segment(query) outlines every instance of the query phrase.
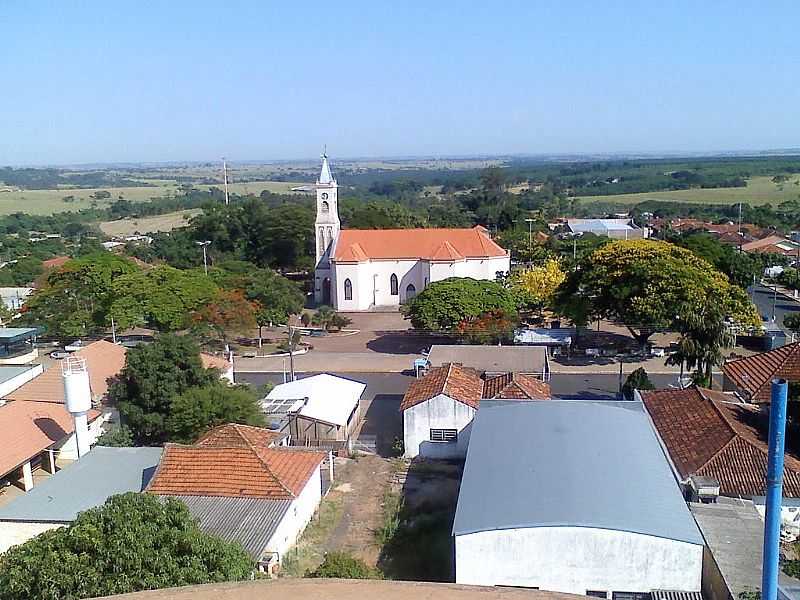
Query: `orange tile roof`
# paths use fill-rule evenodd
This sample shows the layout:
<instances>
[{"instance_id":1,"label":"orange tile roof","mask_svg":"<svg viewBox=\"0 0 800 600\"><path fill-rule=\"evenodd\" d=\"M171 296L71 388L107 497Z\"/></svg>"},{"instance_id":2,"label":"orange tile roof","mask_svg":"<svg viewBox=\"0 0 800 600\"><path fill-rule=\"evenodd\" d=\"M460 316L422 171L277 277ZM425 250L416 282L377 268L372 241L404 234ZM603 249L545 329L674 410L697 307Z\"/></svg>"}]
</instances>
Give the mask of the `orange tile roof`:
<instances>
[{"instance_id":1,"label":"orange tile roof","mask_svg":"<svg viewBox=\"0 0 800 600\"><path fill-rule=\"evenodd\" d=\"M333 260L337 262L358 262L370 259L376 260L413 259L452 261L467 258L482 258L507 256L507 252L493 241L484 228L460 229L444 229L433 228L427 229L342 230L336 245Z\"/></svg>"},{"instance_id":2,"label":"orange tile roof","mask_svg":"<svg viewBox=\"0 0 800 600\"><path fill-rule=\"evenodd\" d=\"M213 428L200 438L195 445L210 447L238 447L245 448L262 447L267 448L272 446L286 435L275 431L260 427L238 424L227 424Z\"/></svg>"},{"instance_id":3,"label":"orange tile roof","mask_svg":"<svg viewBox=\"0 0 800 600\"><path fill-rule=\"evenodd\" d=\"M719 481L722 493L727 495L755 496L764 494L767 460L767 446L764 434L764 424L758 410L748 405L725 402L730 396L709 390L692 388L681 390L663 390L641 393L644 403L677 470L684 479L692 475L710 476ZM800 498L800 460L787 451L784 468L784 496Z\"/></svg>"},{"instance_id":4,"label":"orange tile roof","mask_svg":"<svg viewBox=\"0 0 800 600\"><path fill-rule=\"evenodd\" d=\"M800 382L800 342L795 342L770 351L723 363L723 374L742 392L746 395L749 401L757 403L770 403L770 381L775 378L783 378L793 382Z\"/></svg>"},{"instance_id":5,"label":"orange tile roof","mask_svg":"<svg viewBox=\"0 0 800 600\"><path fill-rule=\"evenodd\" d=\"M186 446L174 444L166 444L158 467L147 488L148 492L161 495L232 497L243 498L291 499L296 498L327 456L324 452L287 449L278 449L243 447Z\"/></svg>"},{"instance_id":6,"label":"orange tile roof","mask_svg":"<svg viewBox=\"0 0 800 600\"><path fill-rule=\"evenodd\" d=\"M448 396L452 399L477 409L483 392L483 381L476 370L455 364L449 363L440 367L431 368L425 376L412 382L405 394L401 403L400 410L403 411L433 398L441 394Z\"/></svg>"},{"instance_id":7,"label":"orange tile roof","mask_svg":"<svg viewBox=\"0 0 800 600\"><path fill-rule=\"evenodd\" d=\"M483 399L500 399L541 400L548 400L552 397L549 385L530 375L518 373L508 373L494 377L489 378L484 382Z\"/></svg>"},{"instance_id":8,"label":"orange tile roof","mask_svg":"<svg viewBox=\"0 0 800 600\"><path fill-rule=\"evenodd\" d=\"M89 373L92 395L94 399L99 399L105 396L108 390L107 380L120 372L125 365L126 348L101 340L89 344L74 354L85 359ZM40 402L52 402L61 404L65 401L61 368L59 364L55 364L46 369L43 373L12 392L5 397L10 400L20 400Z\"/></svg>"},{"instance_id":9,"label":"orange tile roof","mask_svg":"<svg viewBox=\"0 0 800 600\"><path fill-rule=\"evenodd\" d=\"M12 401L0 407L0 430L2 434L0 441L0 476L5 475L74 432L74 420L62 404L20 401ZM88 417L91 423L100 415L100 411L90 410Z\"/></svg>"}]
</instances>

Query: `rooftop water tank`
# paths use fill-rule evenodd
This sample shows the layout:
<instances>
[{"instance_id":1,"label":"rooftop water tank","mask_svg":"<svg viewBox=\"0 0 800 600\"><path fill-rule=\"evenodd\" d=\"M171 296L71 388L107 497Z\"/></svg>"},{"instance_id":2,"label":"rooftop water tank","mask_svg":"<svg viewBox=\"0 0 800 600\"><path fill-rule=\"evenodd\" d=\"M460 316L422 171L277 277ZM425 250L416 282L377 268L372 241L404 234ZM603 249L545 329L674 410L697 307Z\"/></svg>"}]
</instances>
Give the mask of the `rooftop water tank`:
<instances>
[{"instance_id":1,"label":"rooftop water tank","mask_svg":"<svg viewBox=\"0 0 800 600\"><path fill-rule=\"evenodd\" d=\"M65 397L65 403L67 411L73 415L78 414L85 413L91 409L92 399L89 376L85 359L76 356L72 356L65 359L62 363L62 369Z\"/></svg>"}]
</instances>

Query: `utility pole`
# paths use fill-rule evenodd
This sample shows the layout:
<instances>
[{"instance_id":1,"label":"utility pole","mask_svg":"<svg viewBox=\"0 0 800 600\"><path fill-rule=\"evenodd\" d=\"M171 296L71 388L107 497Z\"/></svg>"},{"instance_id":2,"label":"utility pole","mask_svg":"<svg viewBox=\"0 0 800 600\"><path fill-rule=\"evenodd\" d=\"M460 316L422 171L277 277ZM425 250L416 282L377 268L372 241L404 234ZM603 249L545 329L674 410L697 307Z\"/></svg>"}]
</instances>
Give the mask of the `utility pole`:
<instances>
[{"instance_id":1,"label":"utility pole","mask_svg":"<svg viewBox=\"0 0 800 600\"><path fill-rule=\"evenodd\" d=\"M290 375L290 381L295 381L295 375L293 359L294 341L294 326L290 322L287 324L289 335L288 345L289 349Z\"/></svg>"},{"instance_id":2,"label":"utility pole","mask_svg":"<svg viewBox=\"0 0 800 600\"><path fill-rule=\"evenodd\" d=\"M777 291L777 283L773 284L773 291L772 314L772 322L774 323L776 319L776 311Z\"/></svg>"},{"instance_id":3,"label":"utility pole","mask_svg":"<svg viewBox=\"0 0 800 600\"><path fill-rule=\"evenodd\" d=\"M207 252L207 246L211 243L210 239L205 241L197 241L195 242L197 245L202 247L203 255L203 262L205 275L208 275Z\"/></svg>"},{"instance_id":4,"label":"utility pole","mask_svg":"<svg viewBox=\"0 0 800 600\"><path fill-rule=\"evenodd\" d=\"M529 227L529 254L532 254L532 224L535 220L531 218L527 218L524 220L528 223Z\"/></svg>"},{"instance_id":5,"label":"utility pole","mask_svg":"<svg viewBox=\"0 0 800 600\"><path fill-rule=\"evenodd\" d=\"M222 157L223 165L224 185L225 203L226 207L229 204L228 182L226 161L225 157Z\"/></svg>"},{"instance_id":6,"label":"utility pole","mask_svg":"<svg viewBox=\"0 0 800 600\"><path fill-rule=\"evenodd\" d=\"M112 340L115 345L117 342L115 327L115 321L112 315L111 319L112 335Z\"/></svg>"}]
</instances>

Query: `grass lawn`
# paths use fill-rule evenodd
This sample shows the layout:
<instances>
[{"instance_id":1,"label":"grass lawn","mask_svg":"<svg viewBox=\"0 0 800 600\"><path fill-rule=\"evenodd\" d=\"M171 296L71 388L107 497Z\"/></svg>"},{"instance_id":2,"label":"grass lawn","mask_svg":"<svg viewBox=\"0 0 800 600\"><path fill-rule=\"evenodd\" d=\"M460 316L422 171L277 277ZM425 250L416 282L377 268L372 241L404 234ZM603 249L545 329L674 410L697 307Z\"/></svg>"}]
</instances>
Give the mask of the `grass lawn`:
<instances>
[{"instance_id":1,"label":"grass lawn","mask_svg":"<svg viewBox=\"0 0 800 600\"><path fill-rule=\"evenodd\" d=\"M154 198L161 197L170 192L174 194L178 184L173 183L168 185L148 187L77 189L20 190L0 191L0 216L17 212L32 214L46 215L59 212L77 211L83 208L90 208L94 201L99 208L107 207L121 196L125 199L131 201L148 201ZM111 193L111 198L103 200L94 200L89 197L100 189ZM68 196L74 197L74 201L66 202L62 199ZM9 190L10 188L0 185L0 190Z\"/></svg>"},{"instance_id":2,"label":"grass lawn","mask_svg":"<svg viewBox=\"0 0 800 600\"><path fill-rule=\"evenodd\" d=\"M286 555L283 562L283 571L285 575L292 577L303 577L306 572L315 570L321 563L324 557L324 545L341 518L343 510L343 501L341 496L330 494L322 500L317 513L312 521L306 528L297 544Z\"/></svg>"},{"instance_id":3,"label":"grass lawn","mask_svg":"<svg viewBox=\"0 0 800 600\"><path fill-rule=\"evenodd\" d=\"M769 203L775 206L787 200L800 199L800 184L794 184L800 180L797 175L789 175L789 181L779 185L772 182L769 176L749 178L747 187L734 188L697 189L596 196L585 196L578 198L582 203L603 202L615 202L629 204L635 204L648 200L709 204L735 204L743 202L753 205L761 205Z\"/></svg>"},{"instance_id":4,"label":"grass lawn","mask_svg":"<svg viewBox=\"0 0 800 600\"><path fill-rule=\"evenodd\" d=\"M238 183L231 183L228 185L229 193L234 194L245 195L252 194L258 196L262 191L266 190L273 193L287 194L294 193L304 193L302 192L292 192L290 188L305 185L310 185L309 183L293 182L265 181L258 182ZM223 189L223 184L217 184L213 185L196 185L195 187L199 189L208 189L212 187Z\"/></svg>"},{"instance_id":5,"label":"grass lawn","mask_svg":"<svg viewBox=\"0 0 800 600\"><path fill-rule=\"evenodd\" d=\"M99 223L100 228L107 236L122 236L151 233L162 231L170 231L176 228L187 226L190 218L203 212L201 209L190 209L166 214L140 218L127 218Z\"/></svg>"}]
</instances>

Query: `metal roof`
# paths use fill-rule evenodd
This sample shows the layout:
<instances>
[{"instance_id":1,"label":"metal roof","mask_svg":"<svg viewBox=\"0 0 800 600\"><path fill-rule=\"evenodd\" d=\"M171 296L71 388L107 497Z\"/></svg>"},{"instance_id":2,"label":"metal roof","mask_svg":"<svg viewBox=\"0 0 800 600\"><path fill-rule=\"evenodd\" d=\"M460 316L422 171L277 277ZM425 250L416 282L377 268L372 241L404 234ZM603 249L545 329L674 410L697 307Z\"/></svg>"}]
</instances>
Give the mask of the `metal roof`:
<instances>
[{"instance_id":1,"label":"metal roof","mask_svg":"<svg viewBox=\"0 0 800 600\"><path fill-rule=\"evenodd\" d=\"M704 543L640 402L584 401L554 400L549 402L507 402L485 401L474 419L453 529L454 536L493 530L541 527L584 527L624 531L698 544Z\"/></svg>"},{"instance_id":2,"label":"metal roof","mask_svg":"<svg viewBox=\"0 0 800 600\"><path fill-rule=\"evenodd\" d=\"M638 228L631 226L631 219L569 219L567 222L569 229L574 233L594 233L600 235L604 235L611 231L632 231Z\"/></svg>"},{"instance_id":3,"label":"metal roof","mask_svg":"<svg viewBox=\"0 0 800 600\"><path fill-rule=\"evenodd\" d=\"M39 333L40 329L35 327L31 328L10 328L0 327L0 342L7 343L11 343L24 340L31 338Z\"/></svg>"},{"instance_id":4,"label":"metal roof","mask_svg":"<svg viewBox=\"0 0 800 600\"><path fill-rule=\"evenodd\" d=\"M26 372L39 367L39 365L32 365L22 365L18 366L10 365L0 365L0 383L5 383Z\"/></svg>"},{"instance_id":5,"label":"metal roof","mask_svg":"<svg viewBox=\"0 0 800 600\"><path fill-rule=\"evenodd\" d=\"M196 496L169 496L184 501L193 517L198 519L202 530L228 541L240 543L245 550L255 561L259 560L270 539L277 529L291 505L292 500L277 500L257 498L239 498Z\"/></svg>"},{"instance_id":6,"label":"metal roof","mask_svg":"<svg viewBox=\"0 0 800 600\"><path fill-rule=\"evenodd\" d=\"M455 363L484 372L497 373L515 372L519 373L540 374L545 373L547 362L546 349L542 347L520 346L449 345L432 345L428 359L432 366L436 367L449 363Z\"/></svg>"},{"instance_id":7,"label":"metal roof","mask_svg":"<svg viewBox=\"0 0 800 600\"><path fill-rule=\"evenodd\" d=\"M346 425L366 387L365 383L323 373L276 385L261 403L265 410L276 410L275 401L295 400L289 412L297 412L304 417L330 424L340 426Z\"/></svg>"},{"instance_id":8,"label":"metal roof","mask_svg":"<svg viewBox=\"0 0 800 600\"><path fill-rule=\"evenodd\" d=\"M49 522L65 523L74 520L79 512L104 504L109 496L127 492L140 492L148 482L160 460L162 449L142 447L132 448L118 448L97 446L81 459L70 464L35 486L32 490L0 509L0 521Z\"/></svg>"}]
</instances>

